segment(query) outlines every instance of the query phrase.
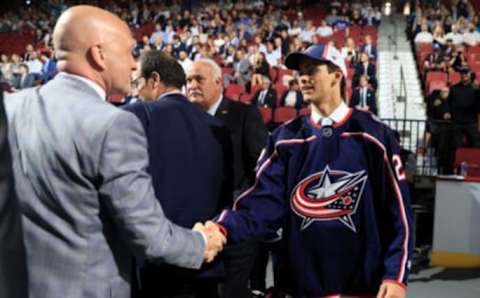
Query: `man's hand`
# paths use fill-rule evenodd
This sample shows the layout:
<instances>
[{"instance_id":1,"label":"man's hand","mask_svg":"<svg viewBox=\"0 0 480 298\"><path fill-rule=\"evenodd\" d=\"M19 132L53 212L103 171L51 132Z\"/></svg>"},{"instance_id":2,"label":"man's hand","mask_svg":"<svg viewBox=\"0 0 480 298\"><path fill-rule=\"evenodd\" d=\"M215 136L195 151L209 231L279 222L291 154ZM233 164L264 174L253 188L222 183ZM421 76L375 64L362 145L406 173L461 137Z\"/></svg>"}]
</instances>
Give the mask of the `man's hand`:
<instances>
[{"instance_id":1,"label":"man's hand","mask_svg":"<svg viewBox=\"0 0 480 298\"><path fill-rule=\"evenodd\" d=\"M377 298L405 298L406 296L406 291L404 288L397 284L388 282L384 282L381 286L377 295Z\"/></svg>"},{"instance_id":2,"label":"man's hand","mask_svg":"<svg viewBox=\"0 0 480 298\"><path fill-rule=\"evenodd\" d=\"M204 257L204 261L207 263L211 262L220 251L222 251L223 247L226 243L226 239L225 237L216 224L211 221L207 221L204 225L200 223L196 223L192 230L200 232L205 236L207 241L205 249Z\"/></svg>"}]
</instances>

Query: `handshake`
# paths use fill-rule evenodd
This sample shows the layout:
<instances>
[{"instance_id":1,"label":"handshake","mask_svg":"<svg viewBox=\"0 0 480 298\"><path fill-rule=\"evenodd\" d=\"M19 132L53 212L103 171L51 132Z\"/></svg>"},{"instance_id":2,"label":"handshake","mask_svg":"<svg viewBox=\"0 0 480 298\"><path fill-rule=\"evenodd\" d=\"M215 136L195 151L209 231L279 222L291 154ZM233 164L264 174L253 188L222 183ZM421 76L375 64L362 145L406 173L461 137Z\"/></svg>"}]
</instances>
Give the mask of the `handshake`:
<instances>
[{"instance_id":1,"label":"handshake","mask_svg":"<svg viewBox=\"0 0 480 298\"><path fill-rule=\"evenodd\" d=\"M204 262L209 263L215 258L217 254L223 250L223 247L226 243L226 237L222 232L219 226L211 221L208 221L204 224L200 223L196 223L193 228L194 231L201 232L205 236L206 242L205 250L204 255Z\"/></svg>"}]
</instances>

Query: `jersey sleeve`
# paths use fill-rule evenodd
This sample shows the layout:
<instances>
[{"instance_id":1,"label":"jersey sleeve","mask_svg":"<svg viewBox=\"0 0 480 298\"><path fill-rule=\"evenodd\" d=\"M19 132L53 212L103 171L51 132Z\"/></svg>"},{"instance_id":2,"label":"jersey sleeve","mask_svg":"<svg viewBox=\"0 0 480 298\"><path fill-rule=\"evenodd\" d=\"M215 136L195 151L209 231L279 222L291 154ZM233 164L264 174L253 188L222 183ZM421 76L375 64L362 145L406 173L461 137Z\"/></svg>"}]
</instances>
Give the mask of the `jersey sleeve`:
<instances>
[{"instance_id":1,"label":"jersey sleeve","mask_svg":"<svg viewBox=\"0 0 480 298\"><path fill-rule=\"evenodd\" d=\"M409 192L403 165L400 156L400 149L395 139L391 130L387 128L385 134L384 165L382 178L385 209L387 222L383 223L389 225L386 229L389 235L386 241L386 251L384 259L385 272L383 278L384 282L394 282L406 288L413 251L413 236L412 224L409 200Z\"/></svg>"},{"instance_id":2,"label":"jersey sleeve","mask_svg":"<svg viewBox=\"0 0 480 298\"><path fill-rule=\"evenodd\" d=\"M275 137L270 136L268 140L267 144L260 155L256 169L256 178L254 184L247 190L238 197L231 210L225 210L214 220L227 230L229 240L235 243L244 241L254 237L262 237L269 233L274 233L281 227L286 208L285 193L285 164L275 144Z\"/></svg>"}]
</instances>

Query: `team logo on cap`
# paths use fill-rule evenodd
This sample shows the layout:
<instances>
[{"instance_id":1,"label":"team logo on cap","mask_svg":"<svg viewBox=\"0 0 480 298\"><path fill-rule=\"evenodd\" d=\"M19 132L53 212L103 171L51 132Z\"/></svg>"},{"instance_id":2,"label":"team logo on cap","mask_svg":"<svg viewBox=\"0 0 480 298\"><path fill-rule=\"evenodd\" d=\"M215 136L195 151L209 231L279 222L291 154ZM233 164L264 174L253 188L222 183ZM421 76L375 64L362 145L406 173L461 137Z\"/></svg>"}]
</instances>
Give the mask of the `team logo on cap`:
<instances>
[{"instance_id":1,"label":"team logo on cap","mask_svg":"<svg viewBox=\"0 0 480 298\"><path fill-rule=\"evenodd\" d=\"M302 231L315 221L329 221L338 220L353 231L357 231L354 223L352 217L356 212L363 193L363 190L367 180L367 175L365 170L354 173L342 171L332 170L327 166L324 170L311 175L303 180L297 185L292 193L291 202L292 210L299 216L303 218L301 229Z\"/></svg>"}]
</instances>

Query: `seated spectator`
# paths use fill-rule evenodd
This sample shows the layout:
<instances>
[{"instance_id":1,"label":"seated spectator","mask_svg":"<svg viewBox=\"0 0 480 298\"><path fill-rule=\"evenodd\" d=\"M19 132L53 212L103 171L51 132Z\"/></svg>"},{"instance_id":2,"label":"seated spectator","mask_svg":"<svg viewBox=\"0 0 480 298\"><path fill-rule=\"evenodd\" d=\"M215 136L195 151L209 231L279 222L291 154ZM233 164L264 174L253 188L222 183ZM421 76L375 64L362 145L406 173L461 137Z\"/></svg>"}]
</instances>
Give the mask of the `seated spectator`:
<instances>
[{"instance_id":1,"label":"seated spectator","mask_svg":"<svg viewBox=\"0 0 480 298\"><path fill-rule=\"evenodd\" d=\"M268 78L270 81L270 75L269 70L270 66L266 60L266 57L264 53L260 52L258 52L255 56L255 57L253 65L252 86L263 83L263 78Z\"/></svg>"},{"instance_id":2,"label":"seated spectator","mask_svg":"<svg viewBox=\"0 0 480 298\"><path fill-rule=\"evenodd\" d=\"M446 40L451 39L453 43L453 45L461 45L463 42L463 34L460 33L458 25L453 25L452 27L452 31L445 35Z\"/></svg>"},{"instance_id":3,"label":"seated spectator","mask_svg":"<svg viewBox=\"0 0 480 298\"><path fill-rule=\"evenodd\" d=\"M348 29L350 25L350 23L347 17L343 15L339 16L333 25L334 31L348 31Z\"/></svg>"},{"instance_id":4,"label":"seated spectator","mask_svg":"<svg viewBox=\"0 0 480 298\"><path fill-rule=\"evenodd\" d=\"M247 58L243 49L238 49L236 52L236 57L233 67L234 72L233 76L229 74L224 74L224 87L226 87L233 82L245 86L251 79L252 75L251 66L248 58Z\"/></svg>"},{"instance_id":5,"label":"seated spectator","mask_svg":"<svg viewBox=\"0 0 480 298\"><path fill-rule=\"evenodd\" d=\"M182 67L185 72L187 71L192 64L193 63L191 59L189 58L187 53L185 50L181 50L179 53L178 63L179 61L179 63Z\"/></svg>"},{"instance_id":6,"label":"seated spectator","mask_svg":"<svg viewBox=\"0 0 480 298\"><path fill-rule=\"evenodd\" d=\"M305 27L302 31L299 36L300 40L305 43L310 44L313 42L313 37L316 33L316 30L311 21L310 20L306 22L306 26Z\"/></svg>"},{"instance_id":7,"label":"seated spectator","mask_svg":"<svg viewBox=\"0 0 480 298\"><path fill-rule=\"evenodd\" d=\"M359 26L363 24L363 18L359 10L358 9L354 9L352 12L350 20L351 24L351 25L355 25Z\"/></svg>"},{"instance_id":8,"label":"seated spectator","mask_svg":"<svg viewBox=\"0 0 480 298\"><path fill-rule=\"evenodd\" d=\"M280 106L287 107L293 107L298 110L302 109L303 101L303 95L299 88L299 84L297 80L293 79L289 81L289 89L285 91L280 100Z\"/></svg>"},{"instance_id":9,"label":"seated spectator","mask_svg":"<svg viewBox=\"0 0 480 298\"><path fill-rule=\"evenodd\" d=\"M373 44L371 35L367 34L366 36L365 34L365 42L360 48L360 52L363 52L368 54L371 60L376 61L378 53L377 51L377 47L374 45Z\"/></svg>"},{"instance_id":10,"label":"seated spectator","mask_svg":"<svg viewBox=\"0 0 480 298\"><path fill-rule=\"evenodd\" d=\"M268 107L273 109L275 107L276 99L277 101L277 96L276 92L272 87L271 81L268 77L264 77L262 80L262 89L258 90L254 96L252 100L252 105L259 107Z\"/></svg>"},{"instance_id":11,"label":"seated spectator","mask_svg":"<svg viewBox=\"0 0 480 298\"><path fill-rule=\"evenodd\" d=\"M57 66L56 68L57 61L54 54L53 50L51 51L47 51L42 53L41 56L42 61L44 61L42 70L41 79L43 83L45 83L52 79L56 74L57 72Z\"/></svg>"},{"instance_id":12,"label":"seated spectator","mask_svg":"<svg viewBox=\"0 0 480 298\"><path fill-rule=\"evenodd\" d=\"M417 33L414 40L415 44L424 43L432 43L433 41L433 36L428 30L428 25L426 24L422 24L421 28L421 32Z\"/></svg>"},{"instance_id":13,"label":"seated spectator","mask_svg":"<svg viewBox=\"0 0 480 298\"><path fill-rule=\"evenodd\" d=\"M11 68L11 61L7 55L5 54L1 54L0 59L0 66L1 80L10 82L13 76Z\"/></svg>"},{"instance_id":14,"label":"seated spectator","mask_svg":"<svg viewBox=\"0 0 480 298\"><path fill-rule=\"evenodd\" d=\"M162 35L157 35L154 39L152 44L151 45L152 49L155 50L163 50L163 49L165 45L163 41L163 39ZM151 38L150 40L152 40Z\"/></svg>"},{"instance_id":15,"label":"seated spectator","mask_svg":"<svg viewBox=\"0 0 480 298\"><path fill-rule=\"evenodd\" d=\"M43 64L40 60L38 56L38 52L34 51L33 51L30 56L30 60L29 60L25 62L28 66L29 72L34 78L36 80L40 79L42 74Z\"/></svg>"},{"instance_id":16,"label":"seated spectator","mask_svg":"<svg viewBox=\"0 0 480 298\"><path fill-rule=\"evenodd\" d=\"M333 8L332 7L331 12L325 19L326 23L330 26L333 26L337 20L338 18L338 12L337 8Z\"/></svg>"},{"instance_id":17,"label":"seated spectator","mask_svg":"<svg viewBox=\"0 0 480 298\"><path fill-rule=\"evenodd\" d=\"M480 32L476 31L475 24L471 24L470 27L467 32L463 34L463 40L466 45L471 46L476 46L480 44Z\"/></svg>"},{"instance_id":18,"label":"seated spectator","mask_svg":"<svg viewBox=\"0 0 480 298\"><path fill-rule=\"evenodd\" d=\"M365 75L360 76L359 85L353 92L353 94L349 104L350 107L354 107L360 110L367 111L377 115L377 107L375 93L373 89L369 87L368 79L369 78Z\"/></svg>"},{"instance_id":19,"label":"seated spectator","mask_svg":"<svg viewBox=\"0 0 480 298\"><path fill-rule=\"evenodd\" d=\"M365 53L361 53L360 56L360 61L355 67L355 69L352 83L352 87L355 88L359 85L359 80L362 75L366 75L367 77L368 82L372 88L376 90L377 86L376 73L376 69L375 65L371 62L369 56Z\"/></svg>"},{"instance_id":20,"label":"seated spectator","mask_svg":"<svg viewBox=\"0 0 480 298\"><path fill-rule=\"evenodd\" d=\"M282 57L281 48L274 49L274 45L273 42L269 41L268 40L266 47L265 57L268 64L273 67L278 67L279 65L279 61L280 61Z\"/></svg>"},{"instance_id":21,"label":"seated spectator","mask_svg":"<svg viewBox=\"0 0 480 298\"><path fill-rule=\"evenodd\" d=\"M433 46L433 52L427 55L424 61L424 73L426 74L430 71L442 71L446 72L448 68L447 67L447 63L445 60L444 55L440 46L440 45L437 44Z\"/></svg>"},{"instance_id":22,"label":"seated spectator","mask_svg":"<svg viewBox=\"0 0 480 298\"><path fill-rule=\"evenodd\" d=\"M341 53L342 57L350 63L350 65L354 65L358 62L358 58L357 58L359 53L358 49L354 42L353 38L349 37L346 41L345 46L341 49Z\"/></svg>"},{"instance_id":23,"label":"seated spectator","mask_svg":"<svg viewBox=\"0 0 480 298\"><path fill-rule=\"evenodd\" d=\"M462 46L458 46L452 56L447 66L449 67L449 71L454 71L461 72L465 70L467 70L468 72L469 67L467 57L465 52L465 48Z\"/></svg>"},{"instance_id":24,"label":"seated spectator","mask_svg":"<svg viewBox=\"0 0 480 298\"><path fill-rule=\"evenodd\" d=\"M322 37L329 37L333 35L333 31L332 27L327 24L326 20L322 20L320 25L317 29L316 34Z\"/></svg>"},{"instance_id":25,"label":"seated spectator","mask_svg":"<svg viewBox=\"0 0 480 298\"><path fill-rule=\"evenodd\" d=\"M432 33L433 39L433 45L438 45L442 46L445 45L446 41L446 40L443 28L440 26L436 26L433 30L433 35Z\"/></svg>"},{"instance_id":26,"label":"seated spectator","mask_svg":"<svg viewBox=\"0 0 480 298\"><path fill-rule=\"evenodd\" d=\"M19 71L19 75L14 77L13 84L11 85L13 85L15 89L19 90L32 87L35 86L35 79L33 75L29 73L28 65L24 63L23 62L20 66Z\"/></svg>"},{"instance_id":27,"label":"seated spectator","mask_svg":"<svg viewBox=\"0 0 480 298\"><path fill-rule=\"evenodd\" d=\"M35 50L32 44L28 44L26 47L26 51L23 55L22 58L24 62L30 61L31 59L32 53L36 51Z\"/></svg>"}]
</instances>

